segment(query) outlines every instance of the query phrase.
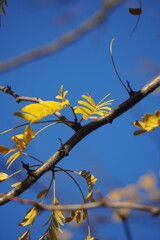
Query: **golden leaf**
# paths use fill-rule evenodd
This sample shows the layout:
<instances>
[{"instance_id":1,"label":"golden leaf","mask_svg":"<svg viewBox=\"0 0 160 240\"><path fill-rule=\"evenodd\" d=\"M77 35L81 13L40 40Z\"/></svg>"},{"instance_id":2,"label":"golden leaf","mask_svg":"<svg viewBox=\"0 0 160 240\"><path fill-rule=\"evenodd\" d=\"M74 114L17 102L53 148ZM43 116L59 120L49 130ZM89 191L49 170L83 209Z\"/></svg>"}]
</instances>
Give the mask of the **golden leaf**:
<instances>
[{"instance_id":1,"label":"golden leaf","mask_svg":"<svg viewBox=\"0 0 160 240\"><path fill-rule=\"evenodd\" d=\"M35 218L38 216L39 212L40 211L36 208L38 207L32 207L32 208L28 210L26 215L24 219L23 219L21 223L19 223L19 226L25 226L30 224L34 222Z\"/></svg>"},{"instance_id":2,"label":"golden leaf","mask_svg":"<svg viewBox=\"0 0 160 240\"><path fill-rule=\"evenodd\" d=\"M135 126L141 128L141 130L135 131L134 134L135 135L143 134L144 132L153 131L156 127L160 126L160 112L156 111L155 110L155 115L149 114L144 114L144 117L142 117L142 121L136 121L132 123Z\"/></svg>"},{"instance_id":3,"label":"golden leaf","mask_svg":"<svg viewBox=\"0 0 160 240\"><path fill-rule=\"evenodd\" d=\"M4 181L9 178L9 175L5 173L1 172L0 173L0 183Z\"/></svg>"},{"instance_id":4,"label":"golden leaf","mask_svg":"<svg viewBox=\"0 0 160 240\"><path fill-rule=\"evenodd\" d=\"M13 184L12 183L11 187L16 187L20 185L21 183L22 182L17 182Z\"/></svg>"},{"instance_id":5,"label":"golden leaf","mask_svg":"<svg viewBox=\"0 0 160 240\"><path fill-rule=\"evenodd\" d=\"M87 97L87 95L82 95L82 97L87 101L83 101L81 100L77 102L83 106L75 106L74 109L76 114L82 114L82 116L84 120L88 120L88 118L92 118L93 119L99 117L94 115L98 115L103 116L105 115L110 113L108 112L112 109L106 105L111 105L113 100L110 100L102 103L102 102L105 98L109 96L109 94L104 97L98 104L96 104L93 98L92 98L89 93Z\"/></svg>"},{"instance_id":6,"label":"golden leaf","mask_svg":"<svg viewBox=\"0 0 160 240\"><path fill-rule=\"evenodd\" d=\"M29 239L30 231L31 230L28 230L20 236L17 240L28 240Z\"/></svg>"}]
</instances>

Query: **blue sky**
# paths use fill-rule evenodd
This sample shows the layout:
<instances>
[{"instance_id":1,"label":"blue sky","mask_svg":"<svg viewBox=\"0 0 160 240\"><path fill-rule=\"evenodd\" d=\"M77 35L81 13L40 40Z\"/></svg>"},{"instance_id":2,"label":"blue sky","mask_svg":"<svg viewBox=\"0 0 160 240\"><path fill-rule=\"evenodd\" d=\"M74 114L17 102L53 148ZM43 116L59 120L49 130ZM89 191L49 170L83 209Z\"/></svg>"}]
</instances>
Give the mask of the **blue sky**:
<instances>
[{"instance_id":1,"label":"blue sky","mask_svg":"<svg viewBox=\"0 0 160 240\"><path fill-rule=\"evenodd\" d=\"M111 61L109 45L112 38L116 38L113 48L113 53L118 71L122 79L129 80L133 90L138 90L154 77L160 69L159 62L160 38L156 35L160 34L160 5L158 0L152 2L147 0L142 3L143 11L138 27L131 38L129 35L136 22L137 17L130 15L128 11L128 7L137 7L139 1L128 1L115 9L110 15L107 21L64 49L54 54L1 74L0 76L1 86L10 85L14 91L23 96L40 97L44 100L54 100L61 85L69 91L68 97L73 106L77 105L77 101L81 99L81 95L90 92L92 96L97 102L110 92L109 98L114 100L113 107L117 106L128 98L127 92L122 87L115 74ZM154 93L114 121L111 125L107 125L89 135L72 150L69 157L60 162L59 166L77 171L85 169L90 170L98 179L97 187L103 194L107 194L108 190L136 183L140 177L148 172L154 172L159 178L160 158L159 143L160 135L158 128L154 132L135 137L132 133L137 129L130 123L141 118L144 113L154 113L155 109L159 110L160 94ZM24 1L16 0L8 2L7 15L2 17L2 26L0 30L0 61L6 60L19 54L57 39L66 32L75 28L97 10L100 6L100 1L94 0L90 1L76 0L71 6L56 5L51 1L47 1L48 5L42 4L46 1ZM65 142L74 132L65 126L58 125L41 133L29 148L29 153L45 161L59 148L58 136ZM17 225L23 218L28 207L14 203L9 203L1 208L1 213L5 216L1 222L1 239L10 239L12 234L12 239L17 239L24 230ZM158 225L159 219L153 219L147 214L140 218L131 219L130 223L133 239L151 239L158 240L160 236ZM13 98L2 93L0 94L1 110L0 117L2 122L0 128L1 132L9 128L24 122L11 114L20 110L26 103L15 103ZM77 204L80 200L76 191L74 196L75 186L61 174L57 181L57 192L62 203L69 203L75 199ZM122 225L109 222L106 228L102 227L94 234L101 239L125 239ZM36 186L24 193L22 197L35 198L37 191L44 190ZM15 132L1 136L1 145L10 146L9 137L20 132ZM3 182L0 192L9 191L12 180L7 183ZM50 177L48 173L41 181L42 186L48 186ZM5 165L6 157L1 157L1 171L5 171ZM42 217L37 223L35 229L40 229L44 221ZM65 109L62 113L73 119L71 112ZM36 230L33 230L33 239L40 237ZM102 216L110 216L112 212L102 211ZM94 220L97 211L91 211L91 219ZM68 24L61 24L64 16L68 19ZM15 169L20 169L20 160L14 165ZM75 235L73 239L82 239ZM76 232L83 234L82 229ZM21 160L30 161L26 158Z\"/></svg>"}]
</instances>

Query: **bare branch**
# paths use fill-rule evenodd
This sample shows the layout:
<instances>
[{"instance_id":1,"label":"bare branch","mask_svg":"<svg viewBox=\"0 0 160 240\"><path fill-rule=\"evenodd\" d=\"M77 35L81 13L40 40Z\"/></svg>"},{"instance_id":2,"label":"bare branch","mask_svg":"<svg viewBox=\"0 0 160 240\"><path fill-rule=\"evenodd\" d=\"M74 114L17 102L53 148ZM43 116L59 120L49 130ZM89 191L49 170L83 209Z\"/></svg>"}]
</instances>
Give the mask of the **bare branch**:
<instances>
[{"instance_id":1,"label":"bare branch","mask_svg":"<svg viewBox=\"0 0 160 240\"><path fill-rule=\"evenodd\" d=\"M0 63L0 72L2 72L15 68L32 61L49 55L54 53L60 50L79 39L79 38L83 36L95 27L100 24L105 20L112 9L116 7L120 3L124 1L125 0L105 0L102 5L101 9L94 14L94 15L84 22L78 27L70 32L69 32L65 34L57 40L40 47L36 49L30 50L24 53L10 59L6 61Z\"/></svg>"},{"instance_id":2,"label":"bare branch","mask_svg":"<svg viewBox=\"0 0 160 240\"><path fill-rule=\"evenodd\" d=\"M31 205L39 207L42 210L52 211L57 210L67 211L71 210L84 209L92 209L96 208L105 207L109 208L113 210L123 209L123 208L127 209L138 210L142 211L149 212L154 216L156 216L160 214L160 207L152 205L141 204L130 202L124 201L126 202L116 201L112 201L108 199L105 197L101 197L99 200L92 203L75 204L59 205L54 205L38 204L40 203L34 200L16 197L10 196L8 196L8 200L11 200L19 203ZM4 194L0 194L0 197L3 197Z\"/></svg>"},{"instance_id":3,"label":"bare branch","mask_svg":"<svg viewBox=\"0 0 160 240\"><path fill-rule=\"evenodd\" d=\"M134 93L133 95L124 102L115 108L106 116L100 117L93 121L80 128L67 142L63 144L63 147L62 147L57 151L45 162L38 168L33 172L32 176L28 176L21 184L9 192L3 195L0 199L0 205L2 205L10 201L8 197L14 197L18 196L26 190L33 184L44 174L48 171L52 170L55 165L62 159L73 149L75 145L79 143L82 139L95 130L108 123L111 123L113 120L127 111L139 102L150 93L160 86L160 75L156 77L139 91Z\"/></svg>"}]
</instances>

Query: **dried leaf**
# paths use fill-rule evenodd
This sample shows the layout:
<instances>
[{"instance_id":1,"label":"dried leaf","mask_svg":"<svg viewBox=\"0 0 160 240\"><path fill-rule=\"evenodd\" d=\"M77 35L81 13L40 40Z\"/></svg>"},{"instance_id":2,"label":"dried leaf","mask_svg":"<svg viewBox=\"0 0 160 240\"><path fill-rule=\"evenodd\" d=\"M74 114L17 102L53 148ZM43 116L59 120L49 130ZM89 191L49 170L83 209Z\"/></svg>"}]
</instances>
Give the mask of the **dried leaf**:
<instances>
[{"instance_id":1,"label":"dried leaf","mask_svg":"<svg viewBox=\"0 0 160 240\"><path fill-rule=\"evenodd\" d=\"M140 8L129 8L129 10L130 14L135 15L140 15L142 13L142 9Z\"/></svg>"},{"instance_id":2,"label":"dried leaf","mask_svg":"<svg viewBox=\"0 0 160 240\"><path fill-rule=\"evenodd\" d=\"M39 199L43 197L48 191L48 189L46 189L42 191L37 195L37 199Z\"/></svg>"}]
</instances>

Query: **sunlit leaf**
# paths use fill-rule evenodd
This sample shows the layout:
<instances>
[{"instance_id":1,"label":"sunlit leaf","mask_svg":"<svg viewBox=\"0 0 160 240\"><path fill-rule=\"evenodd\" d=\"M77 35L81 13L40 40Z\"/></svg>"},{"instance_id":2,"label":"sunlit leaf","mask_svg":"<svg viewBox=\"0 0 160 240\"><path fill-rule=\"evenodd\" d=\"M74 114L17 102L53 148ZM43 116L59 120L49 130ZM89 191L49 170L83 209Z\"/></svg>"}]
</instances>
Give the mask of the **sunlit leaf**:
<instances>
[{"instance_id":1,"label":"sunlit leaf","mask_svg":"<svg viewBox=\"0 0 160 240\"><path fill-rule=\"evenodd\" d=\"M24 143L27 145L30 141L32 139L35 137L35 134L33 130L30 126L26 126L23 136Z\"/></svg>"},{"instance_id":2,"label":"sunlit leaf","mask_svg":"<svg viewBox=\"0 0 160 240\"><path fill-rule=\"evenodd\" d=\"M28 230L20 236L17 240L30 240L30 230Z\"/></svg>"},{"instance_id":3,"label":"sunlit leaf","mask_svg":"<svg viewBox=\"0 0 160 240\"><path fill-rule=\"evenodd\" d=\"M108 112L112 109L106 105L111 105L113 100L108 100L110 101L103 102L104 99L109 96L109 94L104 97L97 105L94 100L89 93L87 97L87 95L82 95L82 97L87 101L81 100L77 102L82 105L80 106L75 106L74 109L75 113L78 114L82 114L82 116L84 120L88 120L89 118L94 119L98 117L98 116L95 115L103 116L110 113Z\"/></svg>"},{"instance_id":4,"label":"sunlit leaf","mask_svg":"<svg viewBox=\"0 0 160 240\"><path fill-rule=\"evenodd\" d=\"M68 100L65 100L60 103L61 102L51 101L43 101L39 103L36 103L30 104L21 109L21 111L25 113L24 115L20 113L15 113L16 116L19 116L27 120L31 121L31 123L33 123L49 115L53 114L58 111L70 105ZM28 117L27 115L28 113Z\"/></svg>"},{"instance_id":5,"label":"sunlit leaf","mask_svg":"<svg viewBox=\"0 0 160 240\"><path fill-rule=\"evenodd\" d=\"M21 155L21 152L19 151L17 152L10 156L11 157L7 160L6 164L10 164L6 167L9 168L12 163Z\"/></svg>"},{"instance_id":6,"label":"sunlit leaf","mask_svg":"<svg viewBox=\"0 0 160 240\"><path fill-rule=\"evenodd\" d=\"M19 223L19 226L25 226L30 224L34 222L35 218L38 216L39 212L40 211L36 208L38 207L32 207L32 208L28 210L25 217L22 221L23 222Z\"/></svg>"},{"instance_id":7,"label":"sunlit leaf","mask_svg":"<svg viewBox=\"0 0 160 240\"><path fill-rule=\"evenodd\" d=\"M11 187L16 187L20 185L21 183L22 182L17 182L13 184L12 183Z\"/></svg>"},{"instance_id":8,"label":"sunlit leaf","mask_svg":"<svg viewBox=\"0 0 160 240\"><path fill-rule=\"evenodd\" d=\"M62 99L60 100L65 101L66 100L65 97L68 92L69 91L64 91L63 93L63 85L61 85L59 92L58 90L59 95L56 96L57 99Z\"/></svg>"},{"instance_id":9,"label":"sunlit leaf","mask_svg":"<svg viewBox=\"0 0 160 240\"><path fill-rule=\"evenodd\" d=\"M4 181L9 178L9 175L5 173L1 172L0 173L0 183Z\"/></svg>"},{"instance_id":10,"label":"sunlit leaf","mask_svg":"<svg viewBox=\"0 0 160 240\"><path fill-rule=\"evenodd\" d=\"M153 130L159 126L160 126L160 112L156 111L155 110L155 115L149 114L144 114L144 117L142 117L142 121L136 121L132 123L135 126L141 128L141 130L135 131L134 134L135 135L143 134L145 132L153 131Z\"/></svg>"}]
</instances>

